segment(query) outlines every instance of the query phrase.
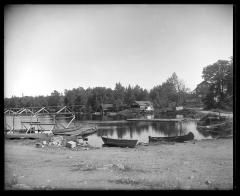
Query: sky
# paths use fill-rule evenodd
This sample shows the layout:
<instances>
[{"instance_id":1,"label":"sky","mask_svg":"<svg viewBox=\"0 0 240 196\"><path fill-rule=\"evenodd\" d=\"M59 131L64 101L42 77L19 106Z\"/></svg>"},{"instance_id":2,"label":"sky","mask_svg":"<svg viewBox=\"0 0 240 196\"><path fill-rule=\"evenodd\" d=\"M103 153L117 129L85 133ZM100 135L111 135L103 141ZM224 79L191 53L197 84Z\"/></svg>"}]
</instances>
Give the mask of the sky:
<instances>
[{"instance_id":1,"label":"sky","mask_svg":"<svg viewBox=\"0 0 240 196\"><path fill-rule=\"evenodd\" d=\"M125 87L129 85L133 86L138 85L143 88L149 90L155 86L160 85L164 82L175 72L190 90L194 90L202 80L202 69L220 59L229 60L229 56L233 56L233 8L232 4L226 5L203 4L197 5L169 5L165 4L150 5L144 4L138 5L26 5L12 5L5 7L4 14L4 97L19 96L30 96L49 95L55 90L63 93L65 89L69 90L80 87L84 88L101 86L114 89L116 83L120 82Z\"/></svg>"}]
</instances>

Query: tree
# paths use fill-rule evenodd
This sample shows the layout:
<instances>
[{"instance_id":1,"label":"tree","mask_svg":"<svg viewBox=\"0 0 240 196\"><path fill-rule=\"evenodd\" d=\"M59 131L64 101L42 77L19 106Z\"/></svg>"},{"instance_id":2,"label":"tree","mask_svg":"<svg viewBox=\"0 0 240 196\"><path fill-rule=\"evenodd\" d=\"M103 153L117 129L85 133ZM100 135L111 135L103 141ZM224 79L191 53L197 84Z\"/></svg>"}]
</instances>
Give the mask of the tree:
<instances>
[{"instance_id":1,"label":"tree","mask_svg":"<svg viewBox=\"0 0 240 196\"><path fill-rule=\"evenodd\" d=\"M132 104L135 100L136 102L136 98L134 94L133 88L129 85L126 89L126 91L124 99L125 103L128 105Z\"/></svg>"},{"instance_id":2,"label":"tree","mask_svg":"<svg viewBox=\"0 0 240 196\"><path fill-rule=\"evenodd\" d=\"M54 90L48 98L48 105L51 106L62 106L63 104L63 98L62 98L60 93L58 91Z\"/></svg>"},{"instance_id":3,"label":"tree","mask_svg":"<svg viewBox=\"0 0 240 196\"><path fill-rule=\"evenodd\" d=\"M205 82L209 84L209 91L207 95L209 95L204 99L205 101L206 107L211 108L217 107L219 108L223 108L227 105L232 105L233 79L233 68L232 57L230 61L224 60L219 60L215 63L211 65L204 67L202 74L202 76ZM210 101L206 100L206 99L210 99L210 96L214 97L212 99L214 100Z\"/></svg>"},{"instance_id":4,"label":"tree","mask_svg":"<svg viewBox=\"0 0 240 196\"><path fill-rule=\"evenodd\" d=\"M166 82L172 84L174 86L176 94L177 94L177 98L176 102L178 105L182 105L185 100L187 92L190 90L187 88L186 87L183 81L184 80L179 79L175 72L172 75Z\"/></svg>"},{"instance_id":5,"label":"tree","mask_svg":"<svg viewBox=\"0 0 240 196\"><path fill-rule=\"evenodd\" d=\"M115 88L113 92L113 96L114 98L113 103L117 109L117 110L124 104L125 88L122 86L120 82L118 83L116 83Z\"/></svg>"}]
</instances>

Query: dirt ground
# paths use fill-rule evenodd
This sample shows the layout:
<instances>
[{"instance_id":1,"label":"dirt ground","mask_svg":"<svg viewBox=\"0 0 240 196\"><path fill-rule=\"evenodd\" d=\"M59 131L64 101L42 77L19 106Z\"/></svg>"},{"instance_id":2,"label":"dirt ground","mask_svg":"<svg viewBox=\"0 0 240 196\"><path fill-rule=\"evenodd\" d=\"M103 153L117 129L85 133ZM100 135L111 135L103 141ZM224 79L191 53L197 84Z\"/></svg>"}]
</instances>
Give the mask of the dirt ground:
<instances>
[{"instance_id":1,"label":"dirt ground","mask_svg":"<svg viewBox=\"0 0 240 196\"><path fill-rule=\"evenodd\" d=\"M64 147L53 147L47 146L40 148L35 148L35 141L13 140L5 140L5 189L70 189L92 189L96 190L121 189L200 189L233 189L233 138L219 139L195 141L184 143L144 145L139 145L134 148L122 148L112 147L92 148L88 150L81 149L75 150Z\"/></svg>"}]
</instances>

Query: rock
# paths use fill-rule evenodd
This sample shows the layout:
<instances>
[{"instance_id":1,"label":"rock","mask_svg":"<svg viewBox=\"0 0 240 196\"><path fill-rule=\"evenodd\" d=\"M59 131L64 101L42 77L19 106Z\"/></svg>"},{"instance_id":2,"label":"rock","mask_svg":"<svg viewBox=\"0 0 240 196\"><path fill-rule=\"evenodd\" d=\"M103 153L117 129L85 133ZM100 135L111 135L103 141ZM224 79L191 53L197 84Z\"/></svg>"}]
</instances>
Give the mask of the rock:
<instances>
[{"instance_id":1,"label":"rock","mask_svg":"<svg viewBox=\"0 0 240 196\"><path fill-rule=\"evenodd\" d=\"M52 137L51 138L49 144L50 145L61 146L63 144L64 140L65 139L61 136L54 136Z\"/></svg>"},{"instance_id":2,"label":"rock","mask_svg":"<svg viewBox=\"0 0 240 196\"><path fill-rule=\"evenodd\" d=\"M72 141L68 141L70 142L67 142L66 147L73 148L77 147L76 146L76 142Z\"/></svg>"},{"instance_id":3,"label":"rock","mask_svg":"<svg viewBox=\"0 0 240 196\"><path fill-rule=\"evenodd\" d=\"M77 138L76 140L77 144L83 144L83 139L81 138Z\"/></svg>"},{"instance_id":4,"label":"rock","mask_svg":"<svg viewBox=\"0 0 240 196\"><path fill-rule=\"evenodd\" d=\"M82 146L85 147L89 144L87 142L83 142Z\"/></svg>"},{"instance_id":5,"label":"rock","mask_svg":"<svg viewBox=\"0 0 240 196\"><path fill-rule=\"evenodd\" d=\"M60 141L54 141L53 140L52 145L59 146L61 145Z\"/></svg>"},{"instance_id":6,"label":"rock","mask_svg":"<svg viewBox=\"0 0 240 196\"><path fill-rule=\"evenodd\" d=\"M42 141L42 144L45 145L48 143L46 141Z\"/></svg>"},{"instance_id":7,"label":"rock","mask_svg":"<svg viewBox=\"0 0 240 196\"><path fill-rule=\"evenodd\" d=\"M52 137L51 138L51 142L62 142L64 138L62 137L64 136L54 136Z\"/></svg>"},{"instance_id":8,"label":"rock","mask_svg":"<svg viewBox=\"0 0 240 196\"><path fill-rule=\"evenodd\" d=\"M38 148L42 148L44 146L40 143L36 143L35 147L36 146Z\"/></svg>"},{"instance_id":9,"label":"rock","mask_svg":"<svg viewBox=\"0 0 240 196\"><path fill-rule=\"evenodd\" d=\"M123 170L125 169L124 165L120 163L118 164L115 165L115 166L120 169Z\"/></svg>"}]
</instances>

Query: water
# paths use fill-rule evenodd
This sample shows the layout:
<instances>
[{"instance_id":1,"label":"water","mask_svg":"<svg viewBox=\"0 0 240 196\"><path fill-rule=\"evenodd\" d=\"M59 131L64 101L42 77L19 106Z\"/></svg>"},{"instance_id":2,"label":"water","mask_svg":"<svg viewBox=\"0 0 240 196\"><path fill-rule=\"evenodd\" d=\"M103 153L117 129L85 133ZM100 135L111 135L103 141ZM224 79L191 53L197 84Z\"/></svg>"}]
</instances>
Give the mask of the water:
<instances>
[{"instance_id":1,"label":"water","mask_svg":"<svg viewBox=\"0 0 240 196\"><path fill-rule=\"evenodd\" d=\"M99 124L98 127L98 132L95 134L88 136L88 143L91 145L99 147L102 146L103 142L102 141L101 136L106 136L111 138L120 139L137 139L139 143L140 142L148 143L148 136L158 137L162 137L177 136L186 134L191 131L193 133L196 140L207 139L212 139L212 136L210 135L205 136L200 133L196 128L196 122L192 121L187 121L189 122L183 122L182 127L182 131L179 123L171 122L131 122L111 124L106 125L108 124L103 125Z\"/></svg>"},{"instance_id":2,"label":"water","mask_svg":"<svg viewBox=\"0 0 240 196\"><path fill-rule=\"evenodd\" d=\"M88 136L88 143L93 146L97 147L101 147L103 143L101 136L105 136L117 139L136 139L140 142L148 143L148 136L161 137L177 136L186 134L191 131L193 133L196 140L207 139L212 139L213 137L212 135L208 134L203 135L203 133L199 132L196 127L196 121L186 121L182 122L182 130L179 122L129 122L127 121L123 123L97 123L98 132L92 135ZM40 122L49 123L54 122L48 117L30 118L29 116L15 117L14 124L16 129L21 129L25 127L21 123L21 121L35 121L39 120ZM70 122L71 118L67 119L60 119L56 121L65 126ZM8 125L13 126L13 121L11 116L6 116L6 121ZM53 125L43 125L42 127L45 129L51 129ZM80 125L83 123L80 121L75 121L74 125ZM25 124L26 128L28 128L30 124ZM34 129L39 129L36 125Z\"/></svg>"}]
</instances>

